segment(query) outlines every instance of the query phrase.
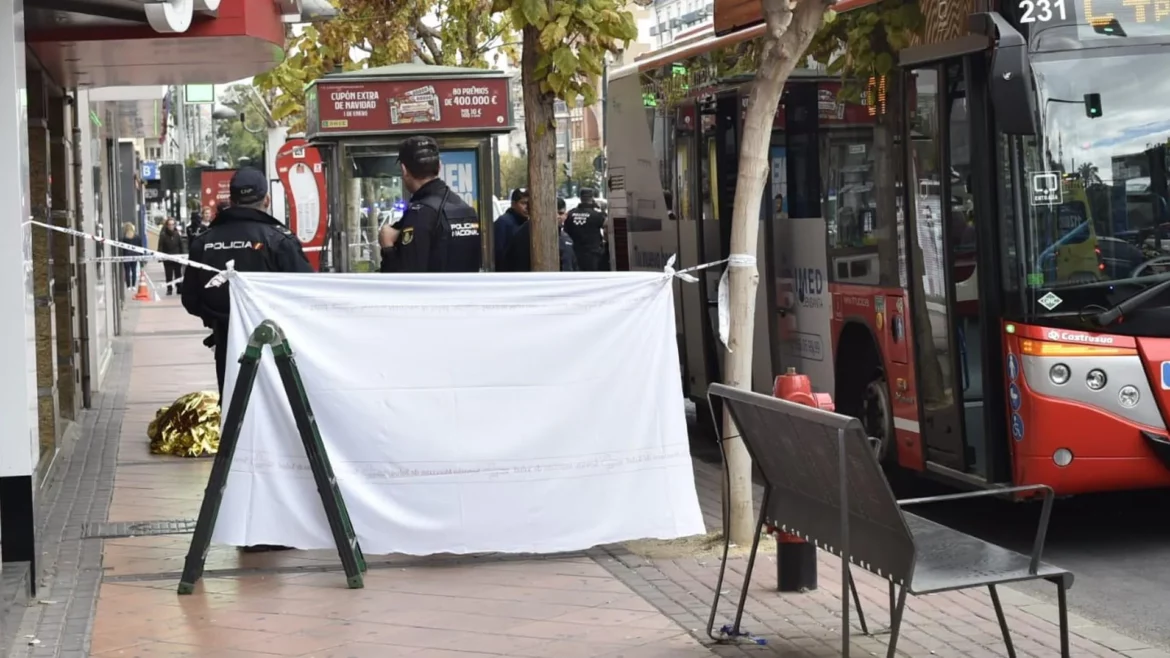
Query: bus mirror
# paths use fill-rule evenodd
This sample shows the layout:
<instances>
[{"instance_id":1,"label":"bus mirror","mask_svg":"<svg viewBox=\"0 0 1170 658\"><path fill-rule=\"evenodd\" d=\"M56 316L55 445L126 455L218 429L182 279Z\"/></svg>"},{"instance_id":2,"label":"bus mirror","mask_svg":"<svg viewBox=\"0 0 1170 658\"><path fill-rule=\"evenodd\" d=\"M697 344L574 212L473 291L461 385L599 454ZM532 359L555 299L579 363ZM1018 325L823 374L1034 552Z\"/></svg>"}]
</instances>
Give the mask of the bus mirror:
<instances>
[{"instance_id":1,"label":"bus mirror","mask_svg":"<svg viewBox=\"0 0 1170 658\"><path fill-rule=\"evenodd\" d=\"M1003 133L1014 135L1035 135L1037 114L1026 40L999 12L986 12L973 15L971 19L972 31L989 37L994 43L989 84L989 92L997 123Z\"/></svg>"}]
</instances>

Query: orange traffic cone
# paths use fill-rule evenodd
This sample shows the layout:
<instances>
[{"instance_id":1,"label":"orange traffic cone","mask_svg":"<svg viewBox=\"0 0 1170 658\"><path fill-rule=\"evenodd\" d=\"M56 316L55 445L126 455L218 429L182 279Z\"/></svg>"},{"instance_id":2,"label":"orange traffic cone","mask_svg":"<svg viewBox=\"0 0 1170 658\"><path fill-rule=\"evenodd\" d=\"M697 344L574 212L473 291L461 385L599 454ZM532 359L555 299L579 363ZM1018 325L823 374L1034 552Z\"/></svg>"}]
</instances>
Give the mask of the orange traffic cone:
<instances>
[{"instance_id":1,"label":"orange traffic cone","mask_svg":"<svg viewBox=\"0 0 1170 658\"><path fill-rule=\"evenodd\" d=\"M143 301L151 301L152 299L148 286L144 267L140 270L140 274L138 288L134 300Z\"/></svg>"}]
</instances>

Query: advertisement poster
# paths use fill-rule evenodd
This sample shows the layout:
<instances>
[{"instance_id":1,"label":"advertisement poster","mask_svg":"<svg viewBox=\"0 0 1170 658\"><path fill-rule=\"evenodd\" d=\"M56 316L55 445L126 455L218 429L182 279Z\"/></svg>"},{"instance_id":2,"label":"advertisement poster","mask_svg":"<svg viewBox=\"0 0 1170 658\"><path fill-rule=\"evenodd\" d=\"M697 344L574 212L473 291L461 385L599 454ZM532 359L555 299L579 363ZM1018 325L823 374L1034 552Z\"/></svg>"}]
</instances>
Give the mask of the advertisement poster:
<instances>
[{"instance_id":1,"label":"advertisement poster","mask_svg":"<svg viewBox=\"0 0 1170 658\"><path fill-rule=\"evenodd\" d=\"M214 219L217 204L221 202L230 202L230 181L236 170L230 169L228 170L206 170L201 172L201 207L203 216Z\"/></svg>"},{"instance_id":2,"label":"advertisement poster","mask_svg":"<svg viewBox=\"0 0 1170 658\"><path fill-rule=\"evenodd\" d=\"M318 83L309 98L315 97L317 110L311 127L316 127L319 134L416 132L420 130L435 132L468 131L509 132L512 128L510 89L510 79L501 77L396 81L355 81Z\"/></svg>"},{"instance_id":3,"label":"advertisement poster","mask_svg":"<svg viewBox=\"0 0 1170 658\"><path fill-rule=\"evenodd\" d=\"M288 227L298 238L304 247L321 247L325 244L327 223L326 214L326 181L322 158L317 148L309 145L305 139L295 138L285 143L279 150L276 157L277 173L285 191L289 210ZM320 269L320 250L315 250L305 253L314 269Z\"/></svg>"},{"instance_id":4,"label":"advertisement poster","mask_svg":"<svg viewBox=\"0 0 1170 658\"><path fill-rule=\"evenodd\" d=\"M442 151L441 156L441 163L440 176L448 185L454 194L458 194L463 201L478 211L480 207L479 202L477 178L477 153L473 150L459 150L457 151Z\"/></svg>"},{"instance_id":5,"label":"advertisement poster","mask_svg":"<svg viewBox=\"0 0 1170 658\"><path fill-rule=\"evenodd\" d=\"M779 341L782 347L781 368L795 367L797 371L810 377L814 390L834 391L835 373L831 356L832 344L831 336L832 302L828 278L825 242L826 222L821 218L784 219L778 223L776 234L781 245L777 285L778 305L792 310L779 323Z\"/></svg>"}]
</instances>

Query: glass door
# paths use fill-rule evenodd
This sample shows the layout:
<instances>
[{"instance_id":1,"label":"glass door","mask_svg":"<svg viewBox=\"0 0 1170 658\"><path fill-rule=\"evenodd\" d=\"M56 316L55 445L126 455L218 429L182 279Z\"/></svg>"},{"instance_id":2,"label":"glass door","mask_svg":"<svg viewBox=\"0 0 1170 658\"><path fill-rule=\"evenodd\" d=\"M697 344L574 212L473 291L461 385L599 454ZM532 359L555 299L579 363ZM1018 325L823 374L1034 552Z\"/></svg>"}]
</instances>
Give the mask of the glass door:
<instances>
[{"instance_id":1,"label":"glass door","mask_svg":"<svg viewBox=\"0 0 1170 658\"><path fill-rule=\"evenodd\" d=\"M962 213L956 213L952 200L952 176L947 125L949 93L946 76L950 69L940 64L910 71L908 84L909 134L907 159L910 203L908 239L913 262L909 285L911 298L921 424L927 460L957 471L965 471L966 463L961 381L963 377L953 303L955 278L949 267L954 261L947 246L962 229Z\"/></svg>"},{"instance_id":2,"label":"glass door","mask_svg":"<svg viewBox=\"0 0 1170 658\"><path fill-rule=\"evenodd\" d=\"M378 246L378 233L382 226L396 222L404 213L409 195L403 187L396 153L388 151L384 146L346 146L341 173L342 193L345 198L343 224L346 243L344 251L347 255L347 272L366 272L377 271L380 265L380 250Z\"/></svg>"}]
</instances>

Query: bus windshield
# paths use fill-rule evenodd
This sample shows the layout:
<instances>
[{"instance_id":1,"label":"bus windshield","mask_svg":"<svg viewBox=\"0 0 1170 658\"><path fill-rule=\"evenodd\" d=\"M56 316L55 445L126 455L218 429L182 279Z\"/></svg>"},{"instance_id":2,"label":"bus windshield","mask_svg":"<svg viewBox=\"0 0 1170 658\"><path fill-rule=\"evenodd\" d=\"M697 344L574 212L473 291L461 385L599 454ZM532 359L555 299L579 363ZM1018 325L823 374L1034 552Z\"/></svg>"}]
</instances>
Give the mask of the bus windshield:
<instances>
[{"instance_id":1,"label":"bus windshield","mask_svg":"<svg viewBox=\"0 0 1170 658\"><path fill-rule=\"evenodd\" d=\"M1047 291L1099 287L1111 289L1119 282L1132 282L1139 287L1147 280L1155 281L1170 272L1170 201L1167 186L1167 144L1170 138L1170 78L1163 74L1170 66L1170 51L1122 55L1120 49L1098 49L1033 58L1041 122L1042 139L1026 139L1021 154L1025 240L1027 244L1026 283L1042 307Z\"/></svg>"}]
</instances>

